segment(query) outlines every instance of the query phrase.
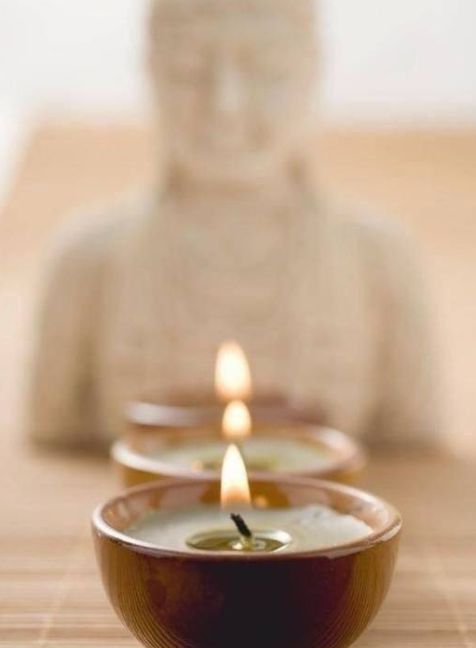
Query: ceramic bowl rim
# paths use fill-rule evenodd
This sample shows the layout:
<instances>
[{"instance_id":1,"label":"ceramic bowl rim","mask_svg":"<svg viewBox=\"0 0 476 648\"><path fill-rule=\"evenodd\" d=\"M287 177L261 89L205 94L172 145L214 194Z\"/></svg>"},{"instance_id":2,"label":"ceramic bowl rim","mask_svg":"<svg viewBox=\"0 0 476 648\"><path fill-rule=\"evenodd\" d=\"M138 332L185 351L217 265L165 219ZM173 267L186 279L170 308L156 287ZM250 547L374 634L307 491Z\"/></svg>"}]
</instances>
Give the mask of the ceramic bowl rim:
<instances>
[{"instance_id":1,"label":"ceramic bowl rim","mask_svg":"<svg viewBox=\"0 0 476 648\"><path fill-rule=\"evenodd\" d=\"M197 477L193 479L182 479L158 480L130 488L96 507L91 520L94 532L132 551L158 558L173 558L190 561L212 562L231 561L259 562L264 561L289 561L318 558L331 559L359 553L373 546L387 542L400 532L402 525L402 519L398 510L385 500L366 491L326 480L308 479L289 476L275 476L268 473L250 473L250 482L256 481L284 483L290 486L318 489L353 496L363 501L384 508L389 514L389 519L382 529L374 531L363 538L334 547L328 547L300 552L260 554L230 553L223 554L170 549L136 539L114 528L105 521L104 514L106 509L134 494L160 489L177 488L186 486L216 483L220 480L206 477Z\"/></svg>"},{"instance_id":2,"label":"ceramic bowl rim","mask_svg":"<svg viewBox=\"0 0 476 648\"><path fill-rule=\"evenodd\" d=\"M359 443L343 432L334 428L309 423L301 425L303 429L289 435L289 438L298 438L303 435L320 440L325 446L333 448L338 444L346 448L344 453L338 454L323 467L310 468L306 470L276 471L276 474L308 478L321 474L324 480L328 475L347 471L345 470L358 471L366 465L366 458L365 451ZM131 469L169 477L188 478L192 479L199 475L212 478L217 476L218 471L203 470L198 473L188 468L149 457L137 450L132 449L124 438L112 443L110 454L113 460L118 464ZM258 429L255 433L257 437L267 435ZM173 432L165 431L160 434L173 436ZM208 431L202 435L208 434L212 437L219 436ZM190 431L190 435L199 434L195 431Z\"/></svg>"}]
</instances>

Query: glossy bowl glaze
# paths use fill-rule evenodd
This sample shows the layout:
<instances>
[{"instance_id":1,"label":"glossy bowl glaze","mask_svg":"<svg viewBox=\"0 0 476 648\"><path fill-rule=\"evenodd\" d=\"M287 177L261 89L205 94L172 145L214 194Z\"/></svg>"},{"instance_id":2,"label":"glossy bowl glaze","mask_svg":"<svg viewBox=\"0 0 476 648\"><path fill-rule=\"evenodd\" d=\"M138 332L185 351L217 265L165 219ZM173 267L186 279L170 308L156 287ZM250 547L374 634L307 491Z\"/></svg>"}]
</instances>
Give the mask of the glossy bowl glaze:
<instances>
[{"instance_id":1,"label":"glossy bowl glaze","mask_svg":"<svg viewBox=\"0 0 476 648\"><path fill-rule=\"evenodd\" d=\"M250 480L253 497L266 497L271 507L296 506L321 503L364 520L374 531L365 539L332 548L302 553L248 554L220 554L169 550L133 539L123 531L151 510L192 507L201 503L218 505L219 481L208 479L158 481L132 489L98 508L93 515L93 532L98 562L107 594L119 617L136 637L149 648L344 648L351 645L367 626L380 607L391 581L397 554L401 523L400 515L392 506L367 493L329 482L254 474Z\"/></svg>"}]
</instances>

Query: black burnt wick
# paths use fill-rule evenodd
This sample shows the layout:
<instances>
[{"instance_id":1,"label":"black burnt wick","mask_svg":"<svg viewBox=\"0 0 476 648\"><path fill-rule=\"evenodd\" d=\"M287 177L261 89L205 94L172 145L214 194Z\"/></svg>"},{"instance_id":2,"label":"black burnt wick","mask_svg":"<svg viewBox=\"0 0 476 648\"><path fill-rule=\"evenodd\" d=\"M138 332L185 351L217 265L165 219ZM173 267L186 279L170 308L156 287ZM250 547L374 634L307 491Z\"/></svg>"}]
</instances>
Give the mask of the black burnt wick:
<instances>
[{"instance_id":1,"label":"black burnt wick","mask_svg":"<svg viewBox=\"0 0 476 648\"><path fill-rule=\"evenodd\" d=\"M250 539L254 536L241 515L232 513L230 516L236 527L240 535L245 538Z\"/></svg>"}]
</instances>

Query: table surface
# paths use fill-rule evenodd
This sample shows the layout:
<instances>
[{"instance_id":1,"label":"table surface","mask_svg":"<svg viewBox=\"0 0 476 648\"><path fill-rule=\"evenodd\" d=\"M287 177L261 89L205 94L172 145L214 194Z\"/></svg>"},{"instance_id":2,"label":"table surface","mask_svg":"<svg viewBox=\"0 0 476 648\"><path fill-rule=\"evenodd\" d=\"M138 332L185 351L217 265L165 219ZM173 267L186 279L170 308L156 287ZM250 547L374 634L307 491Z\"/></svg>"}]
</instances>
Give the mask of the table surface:
<instances>
[{"instance_id":1,"label":"table surface","mask_svg":"<svg viewBox=\"0 0 476 648\"><path fill-rule=\"evenodd\" d=\"M42 129L34 136L8 204L0 216L0 310L3 320L0 329L0 459L2 466L0 549L0 646L120 647L137 645L119 623L105 598L95 565L89 530L89 515L96 504L119 488L108 462L88 458L36 455L22 444L20 431L25 362L28 358L32 330L31 305L44 245L66 211L79 205L104 199L150 174L152 154L146 132L132 129L63 126ZM329 181L337 188L401 215L428 252L431 281L436 290L443 343L444 374L448 377L453 435L474 439L476 412L474 388L476 301L474 283L476 276L475 246L476 236L474 171L476 158L476 135L392 134L330 135L324 144ZM467 648L476 646L476 473L474 465L447 460L381 459L374 459L363 484L393 502L404 514L404 529L400 557L393 587L377 619L356 645L362 648Z\"/></svg>"},{"instance_id":2,"label":"table surface","mask_svg":"<svg viewBox=\"0 0 476 648\"><path fill-rule=\"evenodd\" d=\"M0 646L83 646L98 648L108 646L137 646L113 614L103 592L95 562L89 528L89 516L95 505L119 488L112 468L106 460L41 455L12 445L4 455L2 502L2 532L0 538ZM362 484L391 501L401 510L404 520L404 531L396 575L390 592L376 620L355 646L362 648L424 648L468 648L476 645L476 511L474 503L476 480L474 466L441 459L395 459L375 458Z\"/></svg>"}]
</instances>

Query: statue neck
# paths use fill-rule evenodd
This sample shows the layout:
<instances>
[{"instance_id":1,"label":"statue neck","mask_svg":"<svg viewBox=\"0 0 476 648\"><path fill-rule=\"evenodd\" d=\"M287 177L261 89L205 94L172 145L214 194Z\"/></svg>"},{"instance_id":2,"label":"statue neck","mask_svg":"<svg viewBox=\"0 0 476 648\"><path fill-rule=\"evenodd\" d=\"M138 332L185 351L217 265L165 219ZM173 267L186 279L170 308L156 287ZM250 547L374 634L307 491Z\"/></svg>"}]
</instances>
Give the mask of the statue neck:
<instances>
[{"instance_id":1,"label":"statue neck","mask_svg":"<svg viewBox=\"0 0 476 648\"><path fill-rule=\"evenodd\" d=\"M282 196L301 195L299 196L316 194L316 181L313 173L310 155L304 155L295 160L290 160L285 164L275 168L272 172L259 176L230 178L229 181L192 177L184 170L172 164L166 166L160 182L161 194L184 202L211 203L244 203L248 202L265 203L274 202Z\"/></svg>"}]
</instances>

